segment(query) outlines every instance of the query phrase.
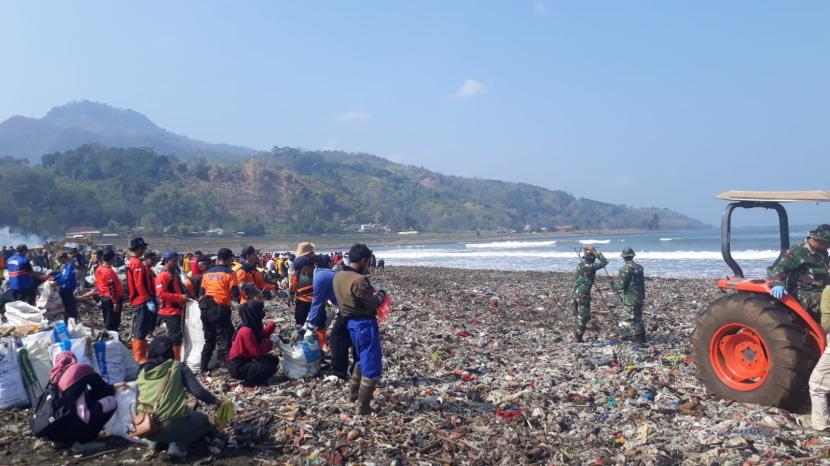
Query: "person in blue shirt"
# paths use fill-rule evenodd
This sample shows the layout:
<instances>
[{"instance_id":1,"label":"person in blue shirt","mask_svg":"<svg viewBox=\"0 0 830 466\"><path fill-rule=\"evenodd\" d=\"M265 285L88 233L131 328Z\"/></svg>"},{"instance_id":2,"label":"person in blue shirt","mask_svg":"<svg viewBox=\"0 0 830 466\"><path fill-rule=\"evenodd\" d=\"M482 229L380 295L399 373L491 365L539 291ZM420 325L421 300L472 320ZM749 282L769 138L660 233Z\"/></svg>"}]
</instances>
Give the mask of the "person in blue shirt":
<instances>
[{"instance_id":1,"label":"person in blue shirt","mask_svg":"<svg viewBox=\"0 0 830 466\"><path fill-rule=\"evenodd\" d=\"M78 316L77 308L74 295L75 290L77 286L76 269L76 265L74 261L67 252L62 252L57 259L59 263L63 265L62 272L55 277L52 286L59 287L59 293L65 309L65 319L74 318L77 320Z\"/></svg>"},{"instance_id":2,"label":"person in blue shirt","mask_svg":"<svg viewBox=\"0 0 830 466\"><path fill-rule=\"evenodd\" d=\"M325 329L327 318L326 307L327 302L332 302L336 307L337 303L332 284L335 272L328 268L322 267L318 267L314 270L313 277L313 294L311 308L304 327L306 334L306 339L310 339L307 334L316 332L320 329Z\"/></svg>"},{"instance_id":3,"label":"person in blue shirt","mask_svg":"<svg viewBox=\"0 0 830 466\"><path fill-rule=\"evenodd\" d=\"M338 305L333 286L333 281L336 271L329 268L319 267L314 271L313 284L314 294L310 313L304 326L305 333L304 338L309 342L320 329L325 329L327 318L325 307L327 302L331 302L334 307ZM335 316L334 323L328 336L329 348L331 355L331 361L330 374L345 380L349 379L348 372L349 363L348 358L349 351L352 346L350 335L346 326L346 321L338 312Z\"/></svg>"},{"instance_id":4,"label":"person in blue shirt","mask_svg":"<svg viewBox=\"0 0 830 466\"><path fill-rule=\"evenodd\" d=\"M9 279L9 287L12 291L13 297L15 301L24 301L31 305L35 305L35 299L36 291L32 265L27 257L28 249L26 245L20 244L15 248L16 253L7 259L7 268Z\"/></svg>"}]
</instances>

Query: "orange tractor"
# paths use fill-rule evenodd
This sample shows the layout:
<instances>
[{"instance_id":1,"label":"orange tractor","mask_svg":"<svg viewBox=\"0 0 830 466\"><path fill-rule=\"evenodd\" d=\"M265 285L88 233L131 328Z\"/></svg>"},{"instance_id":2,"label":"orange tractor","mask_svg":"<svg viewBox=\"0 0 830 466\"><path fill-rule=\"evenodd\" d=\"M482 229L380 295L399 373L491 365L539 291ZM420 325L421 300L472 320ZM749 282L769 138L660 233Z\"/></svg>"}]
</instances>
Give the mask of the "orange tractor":
<instances>
[{"instance_id":1,"label":"orange tractor","mask_svg":"<svg viewBox=\"0 0 830 466\"><path fill-rule=\"evenodd\" d=\"M781 255L789 248L789 226L787 212L781 204L787 202L830 202L830 192L820 191L790 192L761 192L729 191L716 197L730 202L723 213L721 228L721 247L723 257L735 276L719 280L718 286L727 293L710 304L706 312L700 315L691 339L698 378L703 382L709 392L719 398L793 409L797 409L806 398L808 379L826 344L824 331L818 321L789 294L778 300L769 295L771 287L765 278L747 279L731 253L731 220L733 211L738 208L761 208L774 210L778 213ZM781 259L780 253L774 264Z\"/></svg>"}]
</instances>

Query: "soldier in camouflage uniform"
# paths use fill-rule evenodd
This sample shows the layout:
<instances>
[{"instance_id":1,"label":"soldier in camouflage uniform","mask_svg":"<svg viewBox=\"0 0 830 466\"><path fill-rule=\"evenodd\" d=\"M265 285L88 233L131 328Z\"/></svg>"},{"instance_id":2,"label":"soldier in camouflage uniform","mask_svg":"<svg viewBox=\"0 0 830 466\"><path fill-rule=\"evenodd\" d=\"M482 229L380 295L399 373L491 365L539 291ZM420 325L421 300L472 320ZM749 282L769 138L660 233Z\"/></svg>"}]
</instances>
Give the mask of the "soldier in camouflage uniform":
<instances>
[{"instance_id":1,"label":"soldier in camouflage uniform","mask_svg":"<svg viewBox=\"0 0 830 466\"><path fill-rule=\"evenodd\" d=\"M618 282L611 281L611 285L615 291L622 292L624 305L626 326L625 331L625 337L644 344L646 340L645 330L642 321L642 313L645 295L644 271L642 266L634 262L635 253L632 248L627 247L622 251L621 256L624 260L624 264L618 271Z\"/></svg>"},{"instance_id":2,"label":"soldier in camouflage uniform","mask_svg":"<svg viewBox=\"0 0 830 466\"><path fill-rule=\"evenodd\" d=\"M604 267L608 264L608 260L592 246L584 249L582 260L577 267L576 274L576 280L573 293L573 304L575 316L575 341L581 342L588 322L591 317L591 291L594 283L596 272Z\"/></svg>"},{"instance_id":3,"label":"soldier in camouflage uniform","mask_svg":"<svg viewBox=\"0 0 830 466\"><path fill-rule=\"evenodd\" d=\"M799 301L803 307L817 317L822 293L826 285L830 284L828 273L828 248L830 248L830 225L824 224L812 231L804 242L792 247L783 254L780 261L768 271L768 279L772 288L771 295L780 300L784 294L789 294Z\"/></svg>"}]
</instances>

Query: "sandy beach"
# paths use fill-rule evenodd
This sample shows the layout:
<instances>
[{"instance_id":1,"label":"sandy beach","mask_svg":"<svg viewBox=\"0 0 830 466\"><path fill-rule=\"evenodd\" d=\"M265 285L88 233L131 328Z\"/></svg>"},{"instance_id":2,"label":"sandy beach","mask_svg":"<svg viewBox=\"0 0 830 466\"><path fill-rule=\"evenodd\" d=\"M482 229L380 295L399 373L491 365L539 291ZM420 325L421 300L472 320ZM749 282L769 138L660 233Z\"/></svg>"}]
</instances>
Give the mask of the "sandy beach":
<instances>
[{"instance_id":1,"label":"sandy beach","mask_svg":"<svg viewBox=\"0 0 830 466\"><path fill-rule=\"evenodd\" d=\"M281 379L266 387L245 391L228 378L224 369L203 380L214 394L234 399L238 419L229 429L237 445L213 459L204 448L194 449L187 461L199 464L503 464L711 464L818 463L830 447L830 439L799 425L799 417L779 409L709 399L694 374L689 341L696 315L721 293L711 280L648 279L645 321L651 342L644 347L617 340L614 295L605 293L610 310L594 291L595 317L583 344L572 343L572 316L568 302L572 283L571 274L392 267L372 278L375 284L395 296L391 317L381 325L385 371L374 400L380 413L364 418L355 417L343 383L321 378L293 381ZM126 464L165 461L163 453L148 457L147 449L114 437L99 456L85 458L60 451L31 436L27 420L30 410L0 412L0 462L12 464ZM268 318L278 321L278 328L290 329L292 316L281 301L268 305ZM93 327L102 326L96 309L82 306L84 323ZM597 287L607 290L607 278L601 277Z\"/></svg>"}]
</instances>

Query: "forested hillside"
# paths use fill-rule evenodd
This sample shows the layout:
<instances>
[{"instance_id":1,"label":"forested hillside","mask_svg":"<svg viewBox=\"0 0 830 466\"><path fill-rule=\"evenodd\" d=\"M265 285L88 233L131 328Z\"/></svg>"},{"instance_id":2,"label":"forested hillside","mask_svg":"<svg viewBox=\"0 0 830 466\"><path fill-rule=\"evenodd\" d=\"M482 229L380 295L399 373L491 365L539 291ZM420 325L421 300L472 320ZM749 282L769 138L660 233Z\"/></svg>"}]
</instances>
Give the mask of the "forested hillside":
<instances>
[{"instance_id":1,"label":"forested hillside","mask_svg":"<svg viewBox=\"0 0 830 466\"><path fill-rule=\"evenodd\" d=\"M114 231L125 231L140 226L151 232L183 233L216 227L253 234L278 233L314 233L352 231L365 222L386 225L393 229L418 229L423 231L500 230L522 229L526 225L549 228L566 223L577 228L692 228L702 226L699 222L667 209L627 207L574 197L566 193L522 184L447 176L419 168L397 164L372 155L278 147L243 161L219 164L200 159L182 159L143 148L111 148L87 144L77 149L43 155L42 165L31 165L26 161L7 157L0 160L0 175L6 189L0 191L0 223L40 234L61 234L68 225L89 225Z\"/></svg>"}]
</instances>

